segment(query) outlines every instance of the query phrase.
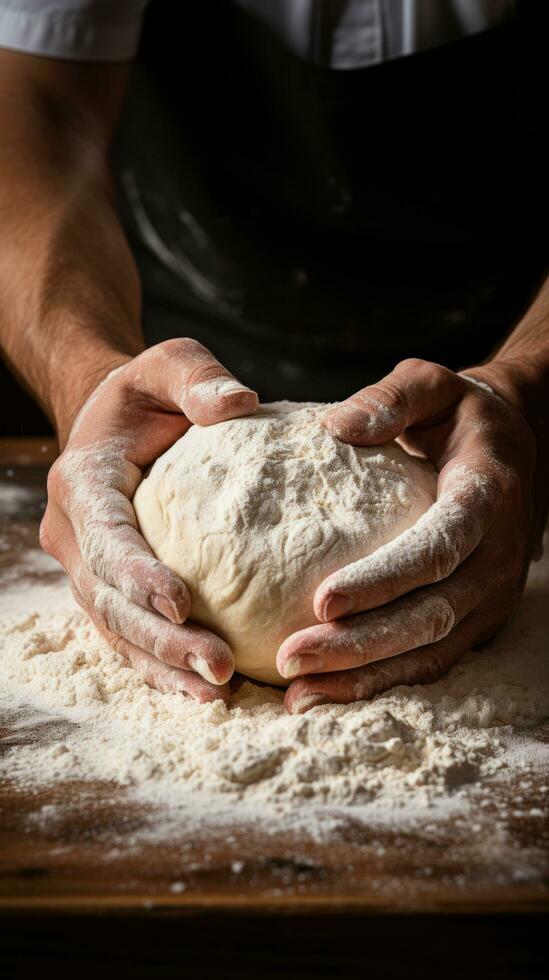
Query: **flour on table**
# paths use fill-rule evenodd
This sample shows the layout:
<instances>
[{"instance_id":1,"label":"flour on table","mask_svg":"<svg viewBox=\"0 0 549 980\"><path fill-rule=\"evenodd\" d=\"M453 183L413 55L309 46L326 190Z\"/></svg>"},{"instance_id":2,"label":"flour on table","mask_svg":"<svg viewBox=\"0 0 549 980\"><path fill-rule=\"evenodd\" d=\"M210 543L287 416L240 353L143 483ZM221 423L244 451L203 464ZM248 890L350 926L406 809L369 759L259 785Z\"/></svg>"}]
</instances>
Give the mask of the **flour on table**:
<instances>
[{"instance_id":1,"label":"flour on table","mask_svg":"<svg viewBox=\"0 0 549 980\"><path fill-rule=\"evenodd\" d=\"M317 588L330 574L373 553L408 529L428 510L436 496L436 474L431 466L407 453L395 443L373 448L349 446L333 438L320 423L326 406L283 402L260 406L256 414L206 427L195 425L158 459L138 488L133 503L141 531L158 558L177 573L191 593L191 619L221 635L231 646L239 672L269 683L288 684L275 667L276 652L288 635L317 623L311 600Z\"/></svg>"},{"instance_id":2,"label":"flour on table","mask_svg":"<svg viewBox=\"0 0 549 980\"><path fill-rule=\"evenodd\" d=\"M470 808L476 790L495 777L549 775L549 747L539 738L539 725L549 714L548 602L549 561L532 566L528 585L518 612L489 649L470 654L441 681L431 686L399 687L374 700L347 706L321 706L300 717L285 714L280 690L246 682L235 692L228 708L221 702L199 705L181 695L160 694L150 688L101 639L71 599L66 583L5 590L0 598L0 708L14 735L48 719L58 735L26 745L25 738L9 740L0 765L0 774L29 788L70 780L110 780L143 806L151 805L156 813L155 834L171 833L178 814L187 827L193 818L220 822L257 821L272 829L294 827L320 837L336 820L357 819L388 824Z\"/></svg>"}]
</instances>

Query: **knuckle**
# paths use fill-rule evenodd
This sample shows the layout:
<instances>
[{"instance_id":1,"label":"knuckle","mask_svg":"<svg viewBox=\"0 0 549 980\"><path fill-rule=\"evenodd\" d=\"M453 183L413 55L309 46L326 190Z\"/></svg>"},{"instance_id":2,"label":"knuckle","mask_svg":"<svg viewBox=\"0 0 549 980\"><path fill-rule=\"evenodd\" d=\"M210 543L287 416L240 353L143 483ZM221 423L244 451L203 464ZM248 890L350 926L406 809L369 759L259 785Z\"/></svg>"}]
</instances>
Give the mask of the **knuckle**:
<instances>
[{"instance_id":1,"label":"knuckle","mask_svg":"<svg viewBox=\"0 0 549 980\"><path fill-rule=\"evenodd\" d=\"M446 636L453 627L456 621L456 605L454 600L449 593L441 593L431 599L431 619L432 633L431 642L434 642Z\"/></svg>"},{"instance_id":2,"label":"knuckle","mask_svg":"<svg viewBox=\"0 0 549 980\"><path fill-rule=\"evenodd\" d=\"M162 677L161 672L157 669L159 665L155 664L152 658L146 653L134 650L128 650L128 660L133 668L147 686L162 692Z\"/></svg>"},{"instance_id":3,"label":"knuckle","mask_svg":"<svg viewBox=\"0 0 549 980\"><path fill-rule=\"evenodd\" d=\"M382 404L393 411L405 415L407 411L408 404L405 392L398 384L390 381L385 381L373 387L369 390L372 396L381 395Z\"/></svg>"},{"instance_id":4,"label":"knuckle","mask_svg":"<svg viewBox=\"0 0 549 980\"><path fill-rule=\"evenodd\" d=\"M457 554L454 549L450 548L445 544L440 543L438 548L434 551L432 561L432 571L433 581L440 581L448 578L457 566L459 559Z\"/></svg>"},{"instance_id":5,"label":"knuckle","mask_svg":"<svg viewBox=\"0 0 549 980\"><path fill-rule=\"evenodd\" d=\"M151 653L157 660L163 663L167 663L168 653L166 638L160 634L154 634Z\"/></svg>"},{"instance_id":6,"label":"knuckle","mask_svg":"<svg viewBox=\"0 0 549 980\"><path fill-rule=\"evenodd\" d=\"M109 639L109 644L114 651L121 656L127 659L126 648L126 642L122 636L118 634L113 634Z\"/></svg>"},{"instance_id":7,"label":"knuckle","mask_svg":"<svg viewBox=\"0 0 549 980\"><path fill-rule=\"evenodd\" d=\"M47 489L48 497L54 498L58 497L64 483L64 475L63 471L62 456L50 467L47 478Z\"/></svg>"},{"instance_id":8,"label":"knuckle","mask_svg":"<svg viewBox=\"0 0 549 980\"><path fill-rule=\"evenodd\" d=\"M186 369L183 379L186 388L220 377L231 376L219 363L211 352L198 341L188 337L182 338L173 338L158 344L143 356L147 356L153 360L177 359L188 363L183 365Z\"/></svg>"},{"instance_id":9,"label":"knuckle","mask_svg":"<svg viewBox=\"0 0 549 980\"><path fill-rule=\"evenodd\" d=\"M426 369L430 369L439 366L420 358L414 357L410 357L402 360L397 364L395 370L400 373L407 374L412 373L416 374L420 372L423 373Z\"/></svg>"},{"instance_id":10,"label":"knuckle","mask_svg":"<svg viewBox=\"0 0 549 980\"><path fill-rule=\"evenodd\" d=\"M219 378L228 376L226 371L215 360L206 360L197 363L187 375L186 383L187 387L191 388L199 384Z\"/></svg>"},{"instance_id":11,"label":"knuckle","mask_svg":"<svg viewBox=\"0 0 549 980\"><path fill-rule=\"evenodd\" d=\"M109 600L108 587L92 590L87 597L94 616L109 630L114 633L118 632L118 627L117 618L113 611L112 604Z\"/></svg>"},{"instance_id":12,"label":"knuckle","mask_svg":"<svg viewBox=\"0 0 549 980\"><path fill-rule=\"evenodd\" d=\"M457 376L452 371L440 364L420 358L415 357L411 357L399 362L395 370L398 375L402 375L407 380L412 380L414 384L428 387L432 387L441 384L451 379L455 381Z\"/></svg>"},{"instance_id":13,"label":"knuckle","mask_svg":"<svg viewBox=\"0 0 549 980\"><path fill-rule=\"evenodd\" d=\"M406 416L408 405L406 393L397 379L385 378L377 383L352 396L349 400L358 403L360 408L372 409L372 403L390 411L392 416Z\"/></svg>"}]
</instances>

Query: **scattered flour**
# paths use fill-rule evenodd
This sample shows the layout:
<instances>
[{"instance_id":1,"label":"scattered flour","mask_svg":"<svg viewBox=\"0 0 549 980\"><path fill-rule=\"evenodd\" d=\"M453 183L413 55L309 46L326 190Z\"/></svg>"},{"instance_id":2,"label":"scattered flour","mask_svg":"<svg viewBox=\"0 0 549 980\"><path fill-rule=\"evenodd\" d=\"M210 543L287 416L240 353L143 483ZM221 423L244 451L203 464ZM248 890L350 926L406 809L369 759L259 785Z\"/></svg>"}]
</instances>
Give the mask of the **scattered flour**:
<instances>
[{"instance_id":1,"label":"scattered flour","mask_svg":"<svg viewBox=\"0 0 549 980\"><path fill-rule=\"evenodd\" d=\"M431 686L399 687L372 701L348 706L321 706L302 716L286 715L280 690L245 681L234 693L228 709L221 701L201 706L180 695L161 694L151 689L102 640L73 603L64 577L58 583L6 588L0 598L0 709L13 734L0 763L0 774L28 787L70 780L111 780L130 797L155 810L155 832L161 836L178 820L201 819L223 822L253 820L276 829L301 828L318 837L347 817L389 824L468 809L477 789L493 777L525 773L549 776L549 747L540 737L539 723L549 716L549 560L532 566L526 593L514 618L487 651L469 654L445 679ZM48 720L54 733L26 744L25 731Z\"/></svg>"}]
</instances>

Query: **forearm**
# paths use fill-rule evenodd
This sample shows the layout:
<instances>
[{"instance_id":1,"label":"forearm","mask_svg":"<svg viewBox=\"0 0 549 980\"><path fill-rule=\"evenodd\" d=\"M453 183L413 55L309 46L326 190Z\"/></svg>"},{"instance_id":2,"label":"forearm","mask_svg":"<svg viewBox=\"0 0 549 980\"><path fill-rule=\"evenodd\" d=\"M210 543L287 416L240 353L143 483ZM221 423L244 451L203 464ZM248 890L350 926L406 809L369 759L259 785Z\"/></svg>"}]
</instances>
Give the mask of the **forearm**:
<instances>
[{"instance_id":1,"label":"forearm","mask_svg":"<svg viewBox=\"0 0 549 980\"><path fill-rule=\"evenodd\" d=\"M540 544L547 517L549 502L549 277L524 316L499 349L486 363L465 372L488 382L497 393L517 407L528 423L535 439L536 447L536 474L532 490L533 522L532 536L534 555L540 556Z\"/></svg>"},{"instance_id":2,"label":"forearm","mask_svg":"<svg viewBox=\"0 0 549 980\"><path fill-rule=\"evenodd\" d=\"M549 276L542 286L534 301L520 321L501 346L484 365L465 373L476 373L485 378L501 394L516 405L526 417L539 443L546 446L549 440Z\"/></svg>"},{"instance_id":3,"label":"forearm","mask_svg":"<svg viewBox=\"0 0 549 980\"><path fill-rule=\"evenodd\" d=\"M142 350L139 283L133 259L113 207L110 183L102 150L89 135L28 105L21 115L2 106L2 123L10 133L10 144L0 147L0 212L2 216L2 235L0 239L0 342L8 362L38 400L57 427L62 442L80 405L97 383L108 371Z\"/></svg>"}]
</instances>

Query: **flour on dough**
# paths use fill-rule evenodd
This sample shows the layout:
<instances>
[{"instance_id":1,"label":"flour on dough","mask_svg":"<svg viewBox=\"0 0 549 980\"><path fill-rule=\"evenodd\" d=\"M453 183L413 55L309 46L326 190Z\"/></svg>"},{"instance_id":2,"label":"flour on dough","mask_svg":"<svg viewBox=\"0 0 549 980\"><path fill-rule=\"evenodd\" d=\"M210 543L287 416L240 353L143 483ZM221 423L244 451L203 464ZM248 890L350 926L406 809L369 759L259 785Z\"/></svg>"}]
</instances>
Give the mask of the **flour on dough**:
<instances>
[{"instance_id":1,"label":"flour on dough","mask_svg":"<svg viewBox=\"0 0 549 980\"><path fill-rule=\"evenodd\" d=\"M283 402L260 406L257 414L206 427L194 426L155 463L133 497L140 530L158 558L174 570L188 586L192 598L191 619L221 635L231 645L239 672L264 682L287 685L275 667L276 652L283 640L293 632L316 623L312 600L317 586L333 571L376 550L416 522L435 499L436 477L430 466L409 456L395 443L373 448L354 448L333 439L319 422L325 406Z\"/></svg>"}]
</instances>

